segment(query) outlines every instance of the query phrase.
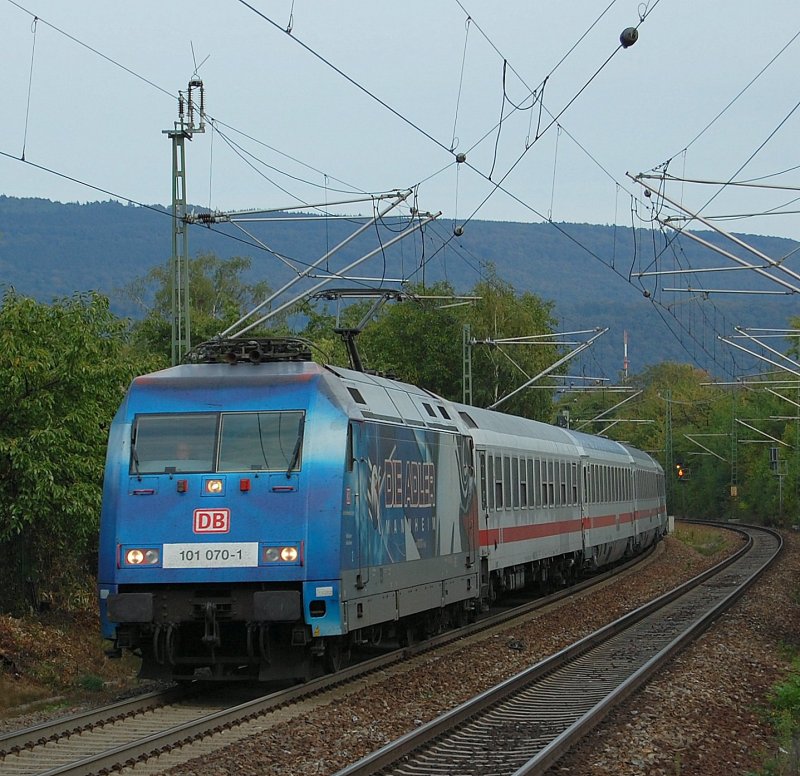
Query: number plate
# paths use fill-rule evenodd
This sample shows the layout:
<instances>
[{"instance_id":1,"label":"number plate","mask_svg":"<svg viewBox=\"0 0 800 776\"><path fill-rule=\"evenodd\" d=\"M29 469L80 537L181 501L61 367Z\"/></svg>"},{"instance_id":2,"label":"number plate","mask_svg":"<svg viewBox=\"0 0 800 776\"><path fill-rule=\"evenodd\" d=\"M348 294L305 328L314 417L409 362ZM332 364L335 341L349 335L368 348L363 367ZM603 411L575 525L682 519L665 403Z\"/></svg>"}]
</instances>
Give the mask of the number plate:
<instances>
[{"instance_id":1,"label":"number plate","mask_svg":"<svg viewBox=\"0 0 800 776\"><path fill-rule=\"evenodd\" d=\"M208 568L231 567L253 567L258 566L258 543L234 543L218 542L209 543L163 544L163 550L162 567L167 568Z\"/></svg>"}]
</instances>

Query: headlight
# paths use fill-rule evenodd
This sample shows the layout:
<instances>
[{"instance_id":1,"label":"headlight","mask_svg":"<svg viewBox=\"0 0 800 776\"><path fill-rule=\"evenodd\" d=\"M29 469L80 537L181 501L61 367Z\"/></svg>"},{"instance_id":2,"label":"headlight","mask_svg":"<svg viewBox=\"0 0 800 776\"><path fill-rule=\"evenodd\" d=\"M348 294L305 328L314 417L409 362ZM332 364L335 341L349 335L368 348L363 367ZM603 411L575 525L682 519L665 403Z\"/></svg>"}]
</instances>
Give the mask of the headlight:
<instances>
[{"instance_id":1,"label":"headlight","mask_svg":"<svg viewBox=\"0 0 800 776\"><path fill-rule=\"evenodd\" d=\"M205 481L204 485L206 493L213 495L219 495L223 494L224 490L223 481L220 479L209 479Z\"/></svg>"},{"instance_id":2,"label":"headlight","mask_svg":"<svg viewBox=\"0 0 800 776\"><path fill-rule=\"evenodd\" d=\"M155 565L159 563L160 559L160 553L158 549L152 548L133 548L125 551L124 560L125 565L131 565L135 566L146 565Z\"/></svg>"},{"instance_id":3,"label":"headlight","mask_svg":"<svg viewBox=\"0 0 800 776\"><path fill-rule=\"evenodd\" d=\"M300 556L298 547L289 545L287 546L271 546L262 548L262 558L265 563L297 563Z\"/></svg>"}]
</instances>

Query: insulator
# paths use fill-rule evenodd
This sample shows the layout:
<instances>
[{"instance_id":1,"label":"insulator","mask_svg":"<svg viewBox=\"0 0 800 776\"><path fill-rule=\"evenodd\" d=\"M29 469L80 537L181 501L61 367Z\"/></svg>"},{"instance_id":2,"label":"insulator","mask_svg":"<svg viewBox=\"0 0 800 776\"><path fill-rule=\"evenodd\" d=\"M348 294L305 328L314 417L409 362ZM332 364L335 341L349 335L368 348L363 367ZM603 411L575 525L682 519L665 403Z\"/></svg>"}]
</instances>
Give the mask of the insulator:
<instances>
[{"instance_id":1,"label":"insulator","mask_svg":"<svg viewBox=\"0 0 800 776\"><path fill-rule=\"evenodd\" d=\"M464 153L460 153L456 155L456 162L460 164L466 162L466 154Z\"/></svg>"},{"instance_id":2,"label":"insulator","mask_svg":"<svg viewBox=\"0 0 800 776\"><path fill-rule=\"evenodd\" d=\"M620 42L624 49L634 45L638 39L638 30L632 26L623 30L620 36Z\"/></svg>"}]
</instances>

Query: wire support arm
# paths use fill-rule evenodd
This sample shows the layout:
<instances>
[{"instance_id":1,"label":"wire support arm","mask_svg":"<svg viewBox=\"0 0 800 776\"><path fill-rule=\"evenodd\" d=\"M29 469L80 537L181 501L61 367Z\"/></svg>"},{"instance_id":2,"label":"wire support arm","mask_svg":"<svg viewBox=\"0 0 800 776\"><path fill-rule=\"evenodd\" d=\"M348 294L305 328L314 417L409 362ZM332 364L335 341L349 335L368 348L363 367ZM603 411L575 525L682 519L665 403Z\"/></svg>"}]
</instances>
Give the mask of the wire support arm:
<instances>
[{"instance_id":1,"label":"wire support arm","mask_svg":"<svg viewBox=\"0 0 800 776\"><path fill-rule=\"evenodd\" d=\"M341 269L339 273L333 274L292 299L289 300L255 321L246 326L231 336L240 336L315 293L335 279L344 277L344 274L418 230L441 214L429 214L413 225L387 242ZM285 289L281 289L255 309L261 309ZM299 277L286 286L292 285L302 278ZM232 331L237 324L227 330ZM305 271L303 276L309 273Z\"/></svg>"},{"instance_id":2,"label":"wire support arm","mask_svg":"<svg viewBox=\"0 0 800 776\"><path fill-rule=\"evenodd\" d=\"M530 386L560 366L573 358L591 346L593 342L608 331L608 326L596 332L597 333L570 353L566 355L544 370L527 381L516 389L502 397L487 408L493 410L517 394Z\"/></svg>"},{"instance_id":3,"label":"wire support arm","mask_svg":"<svg viewBox=\"0 0 800 776\"><path fill-rule=\"evenodd\" d=\"M398 193L394 200L383 210L375 214L368 221L297 275L243 316L224 331L219 334L220 337L231 336L239 336L230 334L265 307L272 303L276 298L310 275L325 262L336 253L370 228L382 218L401 204L410 196L410 191ZM254 327L257 323L245 328L238 332L239 335Z\"/></svg>"}]
</instances>

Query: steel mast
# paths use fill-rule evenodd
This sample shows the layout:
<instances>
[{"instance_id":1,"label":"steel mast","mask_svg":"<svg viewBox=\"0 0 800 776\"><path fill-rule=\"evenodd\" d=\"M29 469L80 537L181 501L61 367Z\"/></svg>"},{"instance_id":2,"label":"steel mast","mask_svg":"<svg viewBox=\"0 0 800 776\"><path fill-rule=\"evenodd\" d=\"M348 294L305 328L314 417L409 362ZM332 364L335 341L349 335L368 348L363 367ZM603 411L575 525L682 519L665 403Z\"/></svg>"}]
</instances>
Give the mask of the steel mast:
<instances>
[{"instance_id":1,"label":"steel mast","mask_svg":"<svg viewBox=\"0 0 800 776\"><path fill-rule=\"evenodd\" d=\"M190 302L189 289L189 264L185 154L185 139L191 140L195 132L201 133L205 132L204 87L201 79L193 78L189 83L186 93L179 91L178 104L178 118L173 129L163 131L172 141L172 253L170 262L171 318L171 364L176 365L191 347ZM195 125L195 113L200 122Z\"/></svg>"}]
</instances>

